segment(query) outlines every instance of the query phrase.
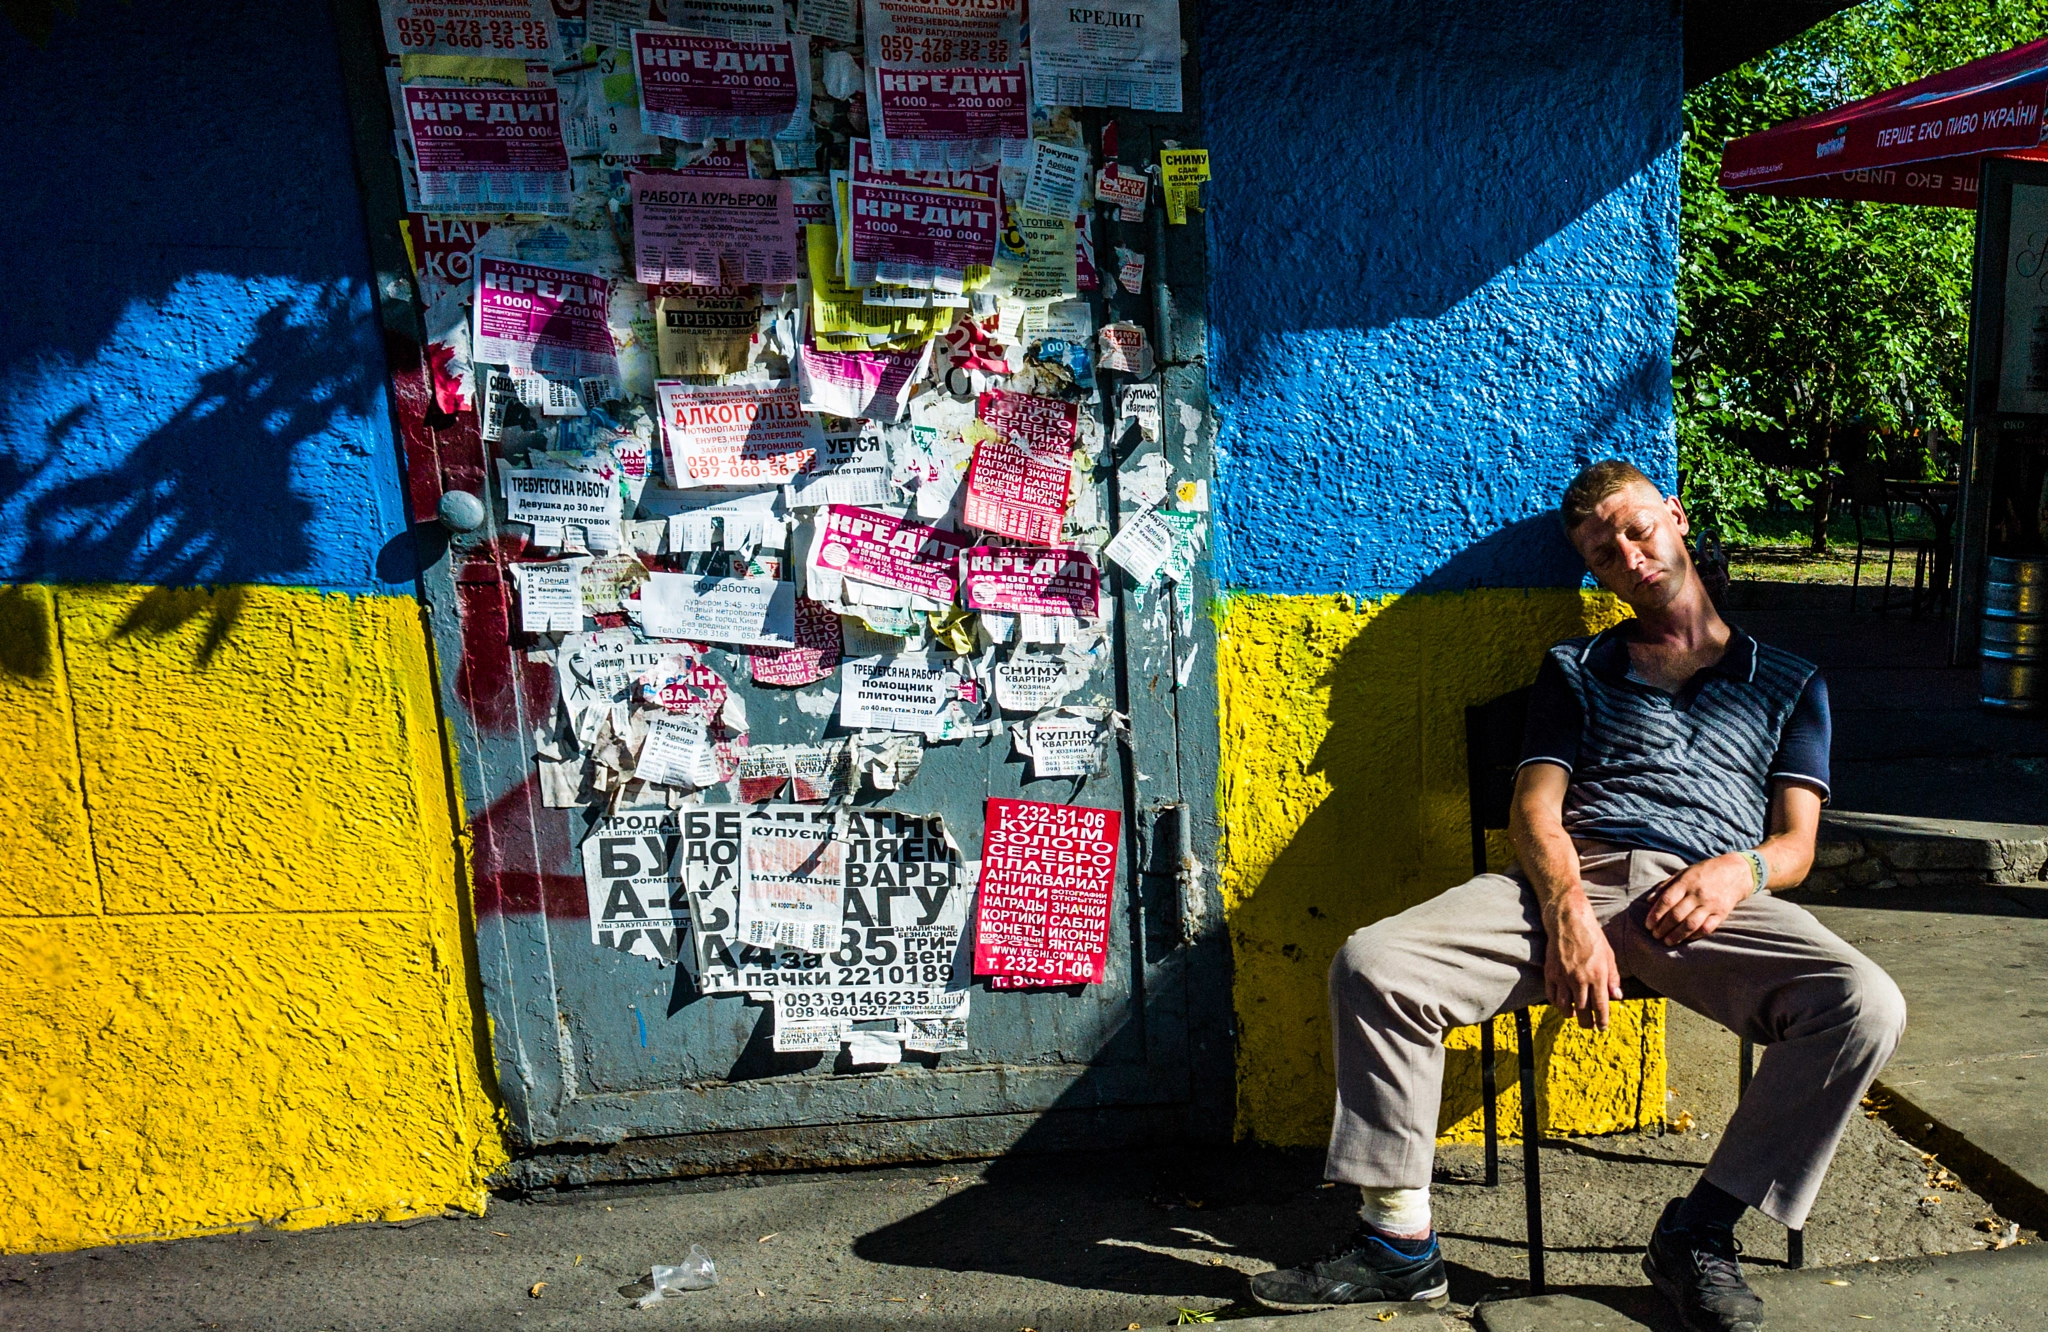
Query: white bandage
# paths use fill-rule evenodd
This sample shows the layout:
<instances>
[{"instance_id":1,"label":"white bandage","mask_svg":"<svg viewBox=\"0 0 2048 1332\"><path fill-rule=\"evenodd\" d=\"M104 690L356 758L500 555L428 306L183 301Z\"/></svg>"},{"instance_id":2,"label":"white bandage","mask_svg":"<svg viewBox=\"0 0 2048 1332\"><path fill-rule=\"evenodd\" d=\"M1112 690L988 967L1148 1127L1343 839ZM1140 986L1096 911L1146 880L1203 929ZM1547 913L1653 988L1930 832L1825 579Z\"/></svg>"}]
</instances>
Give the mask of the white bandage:
<instances>
[{"instance_id":1,"label":"white bandage","mask_svg":"<svg viewBox=\"0 0 2048 1332\"><path fill-rule=\"evenodd\" d=\"M1428 1188L1368 1188L1361 1188L1361 1217L1369 1225L1388 1234L1400 1236L1425 1234L1432 1228Z\"/></svg>"}]
</instances>

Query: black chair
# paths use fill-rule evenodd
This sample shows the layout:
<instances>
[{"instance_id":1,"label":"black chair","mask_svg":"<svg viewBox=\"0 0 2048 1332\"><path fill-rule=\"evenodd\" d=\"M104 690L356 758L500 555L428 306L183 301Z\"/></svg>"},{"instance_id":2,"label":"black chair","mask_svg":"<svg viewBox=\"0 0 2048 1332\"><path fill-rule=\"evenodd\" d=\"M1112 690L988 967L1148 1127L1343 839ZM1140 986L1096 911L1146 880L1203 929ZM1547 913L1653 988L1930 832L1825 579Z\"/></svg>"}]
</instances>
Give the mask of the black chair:
<instances>
[{"instance_id":1,"label":"black chair","mask_svg":"<svg viewBox=\"0 0 2048 1332\"><path fill-rule=\"evenodd\" d=\"M1889 493L1881 469L1871 462L1850 463L1845 470L1849 502L1858 540L1853 570L1850 608L1853 614L1860 589L1860 574L1866 547L1881 549L1886 553L1885 578L1877 609L1880 616L1894 607L1891 591L1895 561L1900 550L1912 552L1914 560L1914 583L1909 605L1911 618L1919 617L1923 596L1931 592L1938 598L1943 590L1927 588L1935 543L1927 538L1898 538L1895 528L1901 501ZM1866 535L1865 519L1873 511L1883 525L1883 536Z\"/></svg>"},{"instance_id":2,"label":"black chair","mask_svg":"<svg viewBox=\"0 0 2048 1332\"><path fill-rule=\"evenodd\" d=\"M1515 773L1520 759L1531 689L1523 688L1465 710L1473 869L1475 875L1488 872L1486 832L1508 827ZM1545 1291L1535 1052L1530 1008L1514 1010L1523 1124L1523 1155L1529 1282L1532 1295ZM1491 1019L1480 1024L1482 1104L1486 1186L1493 1187L1500 1181L1494 1027ZM1740 1045L1739 1092L1746 1092L1753 1072L1754 1044L1744 1037ZM1659 999L1663 996L1634 978L1623 980L1623 1000ZM1787 1228L1788 1266L1803 1268L1803 1231Z\"/></svg>"}]
</instances>

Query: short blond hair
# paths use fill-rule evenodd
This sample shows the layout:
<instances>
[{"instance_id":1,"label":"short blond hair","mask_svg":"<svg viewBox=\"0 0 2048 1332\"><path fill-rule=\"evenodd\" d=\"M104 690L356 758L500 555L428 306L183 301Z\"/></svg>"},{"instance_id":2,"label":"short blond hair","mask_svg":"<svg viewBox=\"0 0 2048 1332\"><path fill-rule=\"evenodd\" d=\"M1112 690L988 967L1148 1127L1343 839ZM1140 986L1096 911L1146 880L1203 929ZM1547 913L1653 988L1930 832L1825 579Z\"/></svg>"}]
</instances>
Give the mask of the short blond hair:
<instances>
[{"instance_id":1,"label":"short blond hair","mask_svg":"<svg viewBox=\"0 0 2048 1332\"><path fill-rule=\"evenodd\" d=\"M1567 534L1573 532L1587 520L1604 500L1632 486L1642 485L1661 496L1662 490L1633 464L1619 458L1610 458L1592 464L1580 471L1568 485L1560 501L1559 513Z\"/></svg>"}]
</instances>

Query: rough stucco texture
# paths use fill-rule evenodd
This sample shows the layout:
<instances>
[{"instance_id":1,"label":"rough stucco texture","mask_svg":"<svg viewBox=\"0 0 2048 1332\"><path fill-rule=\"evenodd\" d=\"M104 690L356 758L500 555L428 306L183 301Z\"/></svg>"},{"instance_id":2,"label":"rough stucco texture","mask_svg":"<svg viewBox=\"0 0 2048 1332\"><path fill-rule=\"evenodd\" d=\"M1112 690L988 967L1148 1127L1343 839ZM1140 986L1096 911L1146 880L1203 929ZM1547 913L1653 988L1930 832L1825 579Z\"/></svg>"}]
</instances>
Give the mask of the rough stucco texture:
<instances>
[{"instance_id":1,"label":"rough stucco texture","mask_svg":"<svg viewBox=\"0 0 2048 1332\"><path fill-rule=\"evenodd\" d=\"M1542 514L1575 470L1598 456L1627 456L1668 485L1676 472L1669 392L1681 97L1679 21L1671 5L1596 0L1503 11L1439 1L1332 6L1301 0L1211 6L1204 43L1204 131L1215 173L1209 189L1211 398L1218 410L1218 581L1263 592L1389 592L1578 585L1584 571Z\"/></svg>"},{"instance_id":2,"label":"rough stucco texture","mask_svg":"<svg viewBox=\"0 0 2048 1332\"><path fill-rule=\"evenodd\" d=\"M409 591L379 575L379 552L405 530L363 227L329 7L272 1L217 8L199 25L175 7L83 0L76 18L60 12L48 48L36 48L0 23L10 102L8 149L0 168L10 205L0 212L0 267L10 299L0 305L0 578L16 582L281 583L348 591ZM120 166L80 172L111 144L121 144ZM107 86L148 88L148 96L106 97Z\"/></svg>"},{"instance_id":3,"label":"rough stucco texture","mask_svg":"<svg viewBox=\"0 0 2048 1332\"><path fill-rule=\"evenodd\" d=\"M1303 597L1239 594L1229 598L1221 624L1219 682L1224 769L1218 798L1226 836L1220 881L1236 959L1240 1128L1265 1142L1318 1146L1327 1140L1334 1089L1324 978L1331 958L1348 934L1464 881L1471 876L1462 709L1531 679L1545 644L1606 626L1621 616L1612 597L1567 590L1486 590L1463 594L1417 595L1357 603L1345 595ZM1551 1132L1604 1132L1662 1122L1664 1077L1661 1005L1629 1005L1603 1037L1544 1015L1538 1041L1547 1075L1543 1124ZM1476 1028L1451 1034L1441 1128L1453 1137L1477 1133L1480 1091ZM1520 1132L1520 1108L1510 1065L1501 1078L1503 1132ZM1499 1032L1502 1052L1514 1049L1511 1022ZM1507 858L1505 840L1496 833L1495 864Z\"/></svg>"},{"instance_id":4,"label":"rough stucco texture","mask_svg":"<svg viewBox=\"0 0 2048 1332\"><path fill-rule=\"evenodd\" d=\"M505 1158L478 1061L479 1040L454 890L458 869L422 629L413 600L255 587L208 593L101 587L22 588L0 594L0 764L35 778L1 793L0 1008L0 1153L10 1164L12 1186L0 1195L0 1247L22 1252L259 1224L298 1226L483 1206L483 1177Z\"/></svg>"}]
</instances>

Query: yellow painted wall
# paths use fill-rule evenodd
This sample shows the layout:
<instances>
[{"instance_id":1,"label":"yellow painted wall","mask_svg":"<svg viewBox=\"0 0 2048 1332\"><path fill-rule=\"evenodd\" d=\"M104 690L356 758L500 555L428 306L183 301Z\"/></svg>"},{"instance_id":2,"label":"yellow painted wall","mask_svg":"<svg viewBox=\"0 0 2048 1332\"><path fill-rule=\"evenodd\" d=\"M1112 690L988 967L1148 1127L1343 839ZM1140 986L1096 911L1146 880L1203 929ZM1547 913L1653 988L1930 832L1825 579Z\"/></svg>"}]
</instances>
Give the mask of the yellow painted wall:
<instances>
[{"instance_id":1,"label":"yellow painted wall","mask_svg":"<svg viewBox=\"0 0 2048 1332\"><path fill-rule=\"evenodd\" d=\"M1344 595L1235 594L1223 604L1219 629L1221 886L1234 949L1239 1041L1239 1135L1288 1146L1326 1144L1335 1094L1324 980L1331 957L1349 934L1471 877L1462 709L1529 683L1548 644L1612 624L1624 612L1609 595L1571 590L1483 590L1390 598L1361 604ZM1548 1077L1539 1121L1548 1132L1605 1132L1662 1122L1665 1086L1662 1003L1628 1005L1606 1034L1588 1033L1540 1008L1536 1045ZM1475 1137L1479 1123L1478 1030L1452 1032L1441 1126L1452 1137ZM1512 1022L1499 1020L1502 1131L1520 1134ZM1494 834L1494 865L1507 860L1505 837Z\"/></svg>"},{"instance_id":2,"label":"yellow painted wall","mask_svg":"<svg viewBox=\"0 0 2048 1332\"><path fill-rule=\"evenodd\" d=\"M461 921L462 884L422 623L414 600L263 587L203 591L28 586L0 590L0 914L0 1155L10 1176L0 1195L0 1249L19 1253L266 1224L287 1228L483 1207L485 1175L503 1161Z\"/></svg>"}]
</instances>

